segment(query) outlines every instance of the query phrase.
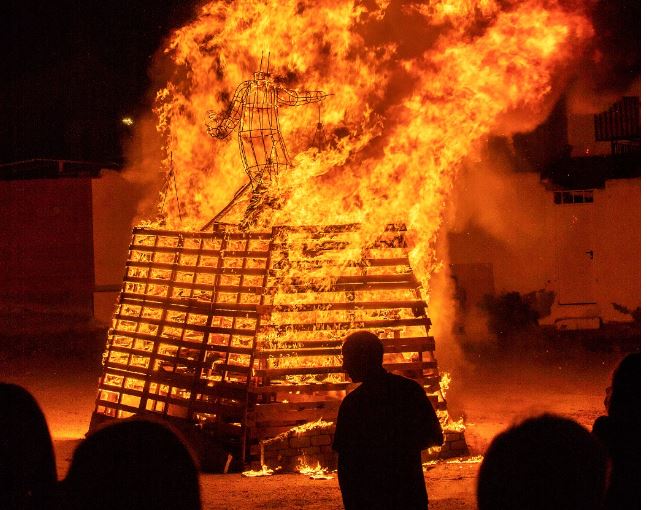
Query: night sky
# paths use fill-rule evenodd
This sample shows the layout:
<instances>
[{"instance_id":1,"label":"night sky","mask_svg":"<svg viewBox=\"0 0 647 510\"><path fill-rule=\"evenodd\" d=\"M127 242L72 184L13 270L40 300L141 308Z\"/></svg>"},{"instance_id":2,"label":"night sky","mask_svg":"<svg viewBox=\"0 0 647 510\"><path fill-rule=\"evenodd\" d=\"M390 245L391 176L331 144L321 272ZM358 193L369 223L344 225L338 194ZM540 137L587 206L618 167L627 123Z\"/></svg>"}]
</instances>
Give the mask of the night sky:
<instances>
[{"instance_id":1,"label":"night sky","mask_svg":"<svg viewBox=\"0 0 647 510\"><path fill-rule=\"evenodd\" d=\"M0 43L3 50L0 87L0 163L35 158L71 159L110 163L122 163L122 141L129 136L129 129L120 122L124 116L135 116L148 104L151 82L148 72L152 59L167 33L189 20L194 10L193 2L177 0L131 1L127 0L69 1L3 0L0 4Z\"/></svg>"}]
</instances>

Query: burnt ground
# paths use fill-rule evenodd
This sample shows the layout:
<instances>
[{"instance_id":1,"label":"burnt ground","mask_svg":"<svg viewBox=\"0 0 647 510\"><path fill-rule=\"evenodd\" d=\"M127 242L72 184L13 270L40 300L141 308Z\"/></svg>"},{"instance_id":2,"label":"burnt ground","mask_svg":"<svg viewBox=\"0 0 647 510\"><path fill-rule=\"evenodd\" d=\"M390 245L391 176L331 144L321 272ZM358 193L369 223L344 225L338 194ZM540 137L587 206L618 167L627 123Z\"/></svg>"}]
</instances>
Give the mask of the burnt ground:
<instances>
[{"instance_id":1,"label":"burnt ground","mask_svg":"<svg viewBox=\"0 0 647 510\"><path fill-rule=\"evenodd\" d=\"M604 413L603 399L613 368L625 354L639 349L639 338L610 339L597 334L593 337L564 337L503 353L488 347L468 348L460 358L451 360L452 382L447 396L450 412L454 418L463 417L466 424L466 439L473 455L482 454L493 436L514 422L535 414L550 412L570 417L589 429L597 416ZM47 335L34 335L0 338L0 380L21 384L32 392L44 410L55 444L59 476L64 477L74 449L87 430L93 407L105 331L85 329ZM258 478L245 478L238 474L203 474L201 478L205 510L290 508L297 509L342 509L337 480L313 480L303 475L280 475ZM475 509L475 487L479 463L446 463L435 464L425 473L430 499L430 508L437 510ZM439 354L439 364L443 367L443 359Z\"/></svg>"}]
</instances>

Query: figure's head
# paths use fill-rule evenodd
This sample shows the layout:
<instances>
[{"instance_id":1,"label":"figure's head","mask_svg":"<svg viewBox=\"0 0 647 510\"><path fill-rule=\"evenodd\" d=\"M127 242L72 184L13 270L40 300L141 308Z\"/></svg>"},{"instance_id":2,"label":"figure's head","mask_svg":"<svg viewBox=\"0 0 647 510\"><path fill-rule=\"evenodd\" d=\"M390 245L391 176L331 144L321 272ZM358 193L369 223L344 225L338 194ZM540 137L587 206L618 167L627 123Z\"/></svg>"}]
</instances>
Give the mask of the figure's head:
<instances>
[{"instance_id":1,"label":"figure's head","mask_svg":"<svg viewBox=\"0 0 647 510\"><path fill-rule=\"evenodd\" d=\"M271 80L271 74L268 72L262 71L258 71L254 73L253 77L254 81L258 81Z\"/></svg>"},{"instance_id":2,"label":"figure's head","mask_svg":"<svg viewBox=\"0 0 647 510\"><path fill-rule=\"evenodd\" d=\"M361 382L372 375L380 372L382 368L384 349L383 345L379 338L374 334L368 331L360 331L351 334L346 338L342 347L343 365L344 370L348 373L353 382Z\"/></svg>"},{"instance_id":3,"label":"figure's head","mask_svg":"<svg viewBox=\"0 0 647 510\"><path fill-rule=\"evenodd\" d=\"M546 414L523 422L496 436L486 451L478 476L477 499L479 510L546 510L596 510L601 508L605 488L606 472L606 458L601 446L589 432L572 420Z\"/></svg>"}]
</instances>

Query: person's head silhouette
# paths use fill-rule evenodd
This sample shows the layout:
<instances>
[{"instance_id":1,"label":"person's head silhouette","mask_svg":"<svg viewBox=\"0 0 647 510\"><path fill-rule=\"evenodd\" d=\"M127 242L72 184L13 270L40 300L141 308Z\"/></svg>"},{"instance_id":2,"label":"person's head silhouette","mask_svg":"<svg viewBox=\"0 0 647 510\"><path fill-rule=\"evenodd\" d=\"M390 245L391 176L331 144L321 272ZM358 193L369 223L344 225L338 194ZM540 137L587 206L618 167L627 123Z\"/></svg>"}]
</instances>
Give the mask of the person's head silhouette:
<instances>
[{"instance_id":1,"label":"person's head silhouette","mask_svg":"<svg viewBox=\"0 0 647 510\"><path fill-rule=\"evenodd\" d=\"M362 382L383 372L382 364L383 360L384 348L382 343L376 335L368 331L360 331L351 334L346 338L342 347L343 365L344 370L348 373L353 382Z\"/></svg>"},{"instance_id":2,"label":"person's head silhouette","mask_svg":"<svg viewBox=\"0 0 647 510\"><path fill-rule=\"evenodd\" d=\"M612 381L608 403L608 415L616 419L623 419L639 423L640 417L640 387L641 383L640 366L640 354L633 353L626 356L619 364L615 370L612 377Z\"/></svg>"},{"instance_id":3,"label":"person's head silhouette","mask_svg":"<svg viewBox=\"0 0 647 510\"><path fill-rule=\"evenodd\" d=\"M0 384L0 508L9 510L18 509L27 509L31 510L50 508L57 479L55 460L51 438L45 418L34 398L22 387L11 384Z\"/></svg>"},{"instance_id":4,"label":"person's head silhouette","mask_svg":"<svg viewBox=\"0 0 647 510\"><path fill-rule=\"evenodd\" d=\"M201 509L198 473L194 459L184 442L167 426L161 423L141 420L127 420L106 426L91 435L79 445L74 453L68 474L64 482L64 496L70 510L88 509L99 510L121 508L136 510L153 509L157 510L176 509L196 510Z\"/></svg>"},{"instance_id":5,"label":"person's head silhouette","mask_svg":"<svg viewBox=\"0 0 647 510\"><path fill-rule=\"evenodd\" d=\"M601 508L605 488L606 470L606 458L601 446L589 432L572 420L546 414L535 418L528 419L496 436L486 451L478 476L477 499L479 510L595 510Z\"/></svg>"}]
</instances>

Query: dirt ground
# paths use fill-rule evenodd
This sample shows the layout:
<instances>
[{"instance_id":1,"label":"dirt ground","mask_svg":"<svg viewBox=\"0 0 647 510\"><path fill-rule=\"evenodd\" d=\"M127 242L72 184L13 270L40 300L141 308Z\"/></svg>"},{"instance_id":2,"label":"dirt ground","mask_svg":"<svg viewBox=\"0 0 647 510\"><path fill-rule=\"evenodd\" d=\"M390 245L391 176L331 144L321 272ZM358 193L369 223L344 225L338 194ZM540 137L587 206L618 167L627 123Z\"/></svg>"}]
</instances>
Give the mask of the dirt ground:
<instances>
[{"instance_id":1,"label":"dirt ground","mask_svg":"<svg viewBox=\"0 0 647 510\"><path fill-rule=\"evenodd\" d=\"M475 356L456 365L452 372L452 383L448 394L449 410L454 418L463 417L466 424L466 439L473 455L482 454L493 437L512 423L531 415L550 412L570 417L589 429L597 416L604 413L603 398L613 369L627 349L610 349L592 352L581 348L572 348L559 353L536 353L496 360ZM74 449L87 430L94 403L96 385L100 367L98 359L50 358L41 355L37 357L20 356L0 361L0 380L21 384L35 396L45 412L55 444L59 476L64 478ZM206 474L201 476L202 494L205 510L269 509L273 508L326 510L343 508L336 480L313 480L303 475L277 475L259 478L245 478L238 474L218 475ZM430 510L470 510L475 508L475 488L479 463L445 463L433 465L425 473L430 501Z\"/></svg>"}]
</instances>

